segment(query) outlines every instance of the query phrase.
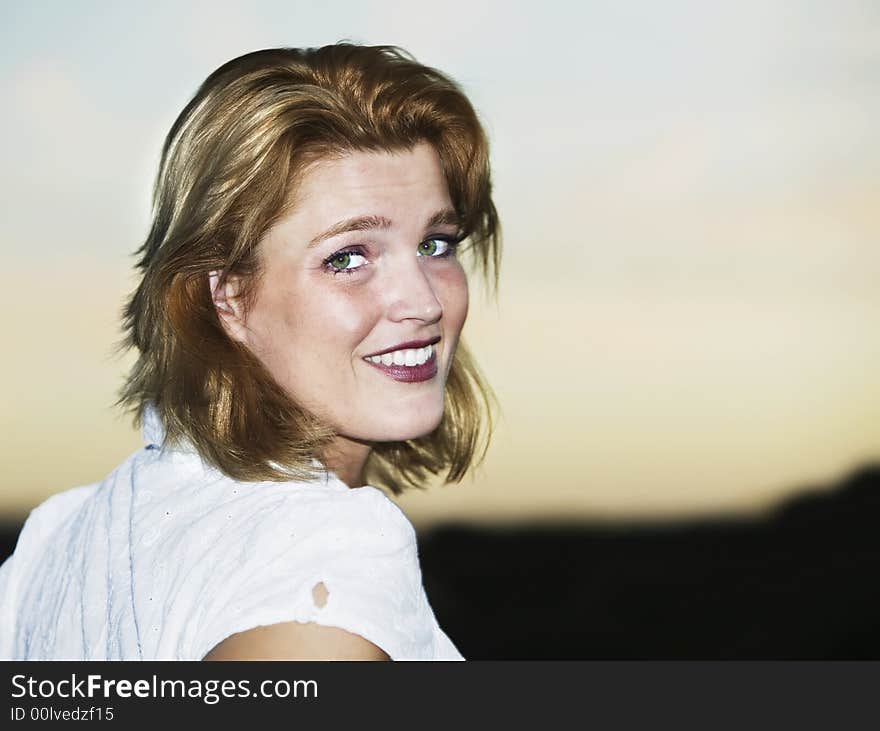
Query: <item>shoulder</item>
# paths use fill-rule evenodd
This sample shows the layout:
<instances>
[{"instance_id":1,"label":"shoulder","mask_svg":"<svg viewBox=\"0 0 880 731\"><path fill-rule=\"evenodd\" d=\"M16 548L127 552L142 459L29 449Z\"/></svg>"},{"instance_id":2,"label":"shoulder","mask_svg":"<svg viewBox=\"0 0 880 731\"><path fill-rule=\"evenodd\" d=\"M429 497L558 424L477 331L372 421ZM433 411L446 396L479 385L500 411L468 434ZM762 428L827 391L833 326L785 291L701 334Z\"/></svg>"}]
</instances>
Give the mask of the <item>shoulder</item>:
<instances>
[{"instance_id":1,"label":"shoulder","mask_svg":"<svg viewBox=\"0 0 880 731\"><path fill-rule=\"evenodd\" d=\"M101 483L94 483L70 488L49 497L32 510L28 520L49 521L59 517L63 518L79 506L98 489Z\"/></svg>"},{"instance_id":2,"label":"shoulder","mask_svg":"<svg viewBox=\"0 0 880 731\"><path fill-rule=\"evenodd\" d=\"M415 543L416 537L413 526L398 506L379 489L369 486L347 489L337 497L331 499L331 509L333 517L333 532L354 536L367 542L378 541L390 547L396 545L405 546Z\"/></svg>"},{"instance_id":3,"label":"shoulder","mask_svg":"<svg viewBox=\"0 0 880 731\"><path fill-rule=\"evenodd\" d=\"M222 512L228 529L226 540L237 541L242 538L241 532L245 531L253 546L253 555L259 559L259 554L277 556L289 550L302 557L312 555L326 559L338 554L349 553L355 546L361 551L403 549L415 544L416 536L412 525L397 505L378 489L369 486L351 489L319 484L260 484L240 490L227 501Z\"/></svg>"},{"instance_id":4,"label":"shoulder","mask_svg":"<svg viewBox=\"0 0 880 731\"><path fill-rule=\"evenodd\" d=\"M57 534L59 528L73 516L82 505L98 489L98 484L93 484L71 488L46 499L31 511L20 531L13 552L2 565L0 572L0 603L13 601L21 586L26 586L32 567L39 564L50 538Z\"/></svg>"},{"instance_id":5,"label":"shoulder","mask_svg":"<svg viewBox=\"0 0 880 731\"><path fill-rule=\"evenodd\" d=\"M56 528L80 508L83 503L100 487L98 483L71 488L56 494L46 499L31 511L22 528L16 548L16 552L29 546L41 542L54 532Z\"/></svg>"},{"instance_id":6,"label":"shoulder","mask_svg":"<svg viewBox=\"0 0 880 731\"><path fill-rule=\"evenodd\" d=\"M247 534L226 535L229 550L220 549L212 568L210 621L201 627L193 655L212 659L254 657L381 659L402 655L413 637L421 642L424 609L415 531L396 503L373 487L295 490L282 489L249 495ZM281 655L267 654L273 646Z\"/></svg>"},{"instance_id":7,"label":"shoulder","mask_svg":"<svg viewBox=\"0 0 880 731\"><path fill-rule=\"evenodd\" d=\"M417 566L416 534L412 525L397 505L376 488L366 487L351 489L305 484L295 485L285 484L265 485L261 483L238 488L222 499L222 504L190 523L185 521L183 526L189 534L210 537L212 553L218 557L211 568L216 580L228 586L230 582L276 586L316 573L337 575L365 571L369 574L407 571Z\"/></svg>"},{"instance_id":8,"label":"shoulder","mask_svg":"<svg viewBox=\"0 0 880 731\"><path fill-rule=\"evenodd\" d=\"M135 523L177 539L165 544L180 548L213 549L241 559L265 560L294 549L299 556L308 555L312 550L327 553L355 542L411 543L416 539L412 526L397 506L382 491L370 486L351 489L330 472L310 480L281 482L250 482L237 480L218 471L193 454L168 451L146 461L135 477Z\"/></svg>"}]
</instances>

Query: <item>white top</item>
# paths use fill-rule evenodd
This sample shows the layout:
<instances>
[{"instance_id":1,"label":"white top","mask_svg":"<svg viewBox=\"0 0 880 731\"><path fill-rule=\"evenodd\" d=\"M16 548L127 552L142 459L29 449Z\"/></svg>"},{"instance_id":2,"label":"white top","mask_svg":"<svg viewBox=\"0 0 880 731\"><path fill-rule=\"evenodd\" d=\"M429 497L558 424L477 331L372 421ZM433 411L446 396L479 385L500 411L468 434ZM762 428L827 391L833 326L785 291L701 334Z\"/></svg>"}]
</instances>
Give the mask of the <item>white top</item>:
<instances>
[{"instance_id":1,"label":"white top","mask_svg":"<svg viewBox=\"0 0 880 731\"><path fill-rule=\"evenodd\" d=\"M15 552L0 568L0 659L200 659L225 637L254 627L292 620L338 627L366 638L396 660L464 659L437 623L422 586L415 531L401 510L379 489L369 486L351 489L333 473L313 482L239 482L206 465L192 447L161 448L164 436L154 411L148 411L144 427L146 447L134 453L100 483L73 488L51 497L32 511L20 534ZM312 588L322 582L328 593L324 607L316 606Z\"/></svg>"}]
</instances>

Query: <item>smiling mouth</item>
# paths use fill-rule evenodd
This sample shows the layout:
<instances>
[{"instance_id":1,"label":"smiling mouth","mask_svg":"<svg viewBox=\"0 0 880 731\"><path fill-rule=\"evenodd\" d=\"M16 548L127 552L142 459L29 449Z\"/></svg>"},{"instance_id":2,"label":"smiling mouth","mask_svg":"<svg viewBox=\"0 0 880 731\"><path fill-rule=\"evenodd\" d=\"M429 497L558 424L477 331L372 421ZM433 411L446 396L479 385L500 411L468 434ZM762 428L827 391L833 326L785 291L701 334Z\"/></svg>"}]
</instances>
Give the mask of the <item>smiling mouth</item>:
<instances>
[{"instance_id":1,"label":"smiling mouth","mask_svg":"<svg viewBox=\"0 0 880 731\"><path fill-rule=\"evenodd\" d=\"M430 380L438 373L436 349L432 344L421 348L400 350L378 356L369 356L362 359L394 380L405 382L419 382Z\"/></svg>"},{"instance_id":2,"label":"smiling mouth","mask_svg":"<svg viewBox=\"0 0 880 731\"><path fill-rule=\"evenodd\" d=\"M372 363L388 366L394 365L412 367L421 365L428 361L435 353L435 348L432 343L423 347L397 350L379 355L370 356L366 356L365 359Z\"/></svg>"}]
</instances>

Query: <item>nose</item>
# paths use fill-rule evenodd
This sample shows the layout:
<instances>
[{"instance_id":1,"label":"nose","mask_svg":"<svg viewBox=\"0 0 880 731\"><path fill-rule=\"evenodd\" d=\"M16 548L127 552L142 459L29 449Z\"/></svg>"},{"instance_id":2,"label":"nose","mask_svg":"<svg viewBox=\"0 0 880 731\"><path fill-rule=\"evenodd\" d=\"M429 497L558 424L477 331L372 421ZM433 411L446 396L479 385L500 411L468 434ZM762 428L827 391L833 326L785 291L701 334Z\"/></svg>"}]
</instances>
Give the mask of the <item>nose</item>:
<instances>
[{"instance_id":1,"label":"nose","mask_svg":"<svg viewBox=\"0 0 880 731\"><path fill-rule=\"evenodd\" d=\"M388 318L397 321L411 319L421 320L427 323L433 323L439 320L443 313L443 309L432 280L432 274L421 260L423 258L411 254L399 257L394 266L389 267L385 279L385 287L388 297Z\"/></svg>"}]
</instances>

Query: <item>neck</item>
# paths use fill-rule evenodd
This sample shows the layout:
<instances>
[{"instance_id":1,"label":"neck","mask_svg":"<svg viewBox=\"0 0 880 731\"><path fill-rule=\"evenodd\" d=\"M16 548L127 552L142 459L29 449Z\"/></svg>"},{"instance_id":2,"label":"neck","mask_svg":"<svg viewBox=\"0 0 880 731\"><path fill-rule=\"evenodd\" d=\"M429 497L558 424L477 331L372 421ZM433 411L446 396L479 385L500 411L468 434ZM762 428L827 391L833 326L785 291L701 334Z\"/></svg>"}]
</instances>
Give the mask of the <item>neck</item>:
<instances>
[{"instance_id":1,"label":"neck","mask_svg":"<svg viewBox=\"0 0 880 731\"><path fill-rule=\"evenodd\" d=\"M362 486L364 482L364 471L367 460L372 450L372 443L340 436L336 438L326 450L322 457L322 461L326 468L333 471L345 484L352 488Z\"/></svg>"}]
</instances>

